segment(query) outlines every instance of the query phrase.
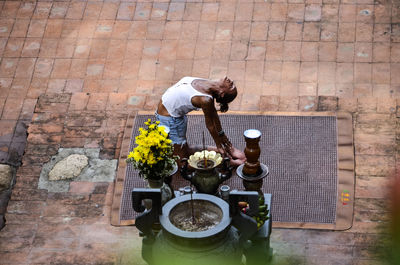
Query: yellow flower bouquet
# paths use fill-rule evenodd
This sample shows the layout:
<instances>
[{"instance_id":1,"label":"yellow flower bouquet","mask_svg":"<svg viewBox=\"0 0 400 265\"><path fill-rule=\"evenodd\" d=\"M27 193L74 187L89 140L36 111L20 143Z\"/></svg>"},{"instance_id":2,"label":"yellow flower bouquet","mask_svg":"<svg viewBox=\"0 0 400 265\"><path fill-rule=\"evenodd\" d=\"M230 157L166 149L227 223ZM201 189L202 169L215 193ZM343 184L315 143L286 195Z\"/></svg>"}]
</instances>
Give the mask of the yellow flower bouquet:
<instances>
[{"instance_id":1,"label":"yellow flower bouquet","mask_svg":"<svg viewBox=\"0 0 400 265\"><path fill-rule=\"evenodd\" d=\"M145 123L148 129L139 128L139 134L135 139L135 144L137 145L129 154L126 160L127 163L131 163L135 169L139 170L139 175L145 179L155 180L159 180L169 175L173 170L176 163L177 156L173 156L173 145L171 140L170 140L164 126L159 126L159 121L152 122L149 118Z\"/></svg>"}]
</instances>

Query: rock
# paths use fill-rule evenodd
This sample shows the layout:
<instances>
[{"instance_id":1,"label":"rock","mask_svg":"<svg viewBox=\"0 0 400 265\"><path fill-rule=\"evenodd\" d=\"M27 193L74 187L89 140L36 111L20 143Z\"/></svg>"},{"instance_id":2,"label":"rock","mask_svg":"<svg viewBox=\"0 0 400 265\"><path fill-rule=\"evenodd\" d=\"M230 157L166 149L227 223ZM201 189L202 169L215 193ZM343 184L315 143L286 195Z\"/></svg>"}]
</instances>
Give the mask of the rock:
<instances>
[{"instance_id":1,"label":"rock","mask_svg":"<svg viewBox=\"0 0 400 265\"><path fill-rule=\"evenodd\" d=\"M13 177L13 171L12 167L8 165L0 164L0 191L6 190L10 188L11 186L12 181Z\"/></svg>"},{"instance_id":2,"label":"rock","mask_svg":"<svg viewBox=\"0 0 400 265\"><path fill-rule=\"evenodd\" d=\"M72 154L58 162L49 173L49 180L56 181L54 180L59 180L72 179L80 174L84 167L85 168L88 164L88 157L84 155L78 154Z\"/></svg>"}]
</instances>

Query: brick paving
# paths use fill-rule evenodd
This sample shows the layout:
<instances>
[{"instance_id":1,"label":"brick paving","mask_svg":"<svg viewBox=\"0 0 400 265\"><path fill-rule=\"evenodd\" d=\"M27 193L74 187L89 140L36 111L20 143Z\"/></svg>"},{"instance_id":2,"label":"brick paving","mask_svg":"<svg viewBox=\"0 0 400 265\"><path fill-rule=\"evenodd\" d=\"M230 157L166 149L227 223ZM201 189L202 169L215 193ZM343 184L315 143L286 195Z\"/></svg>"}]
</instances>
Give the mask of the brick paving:
<instances>
[{"instance_id":1,"label":"brick paving","mask_svg":"<svg viewBox=\"0 0 400 265\"><path fill-rule=\"evenodd\" d=\"M379 264L380 252L375 251L382 239L377 228L387 222L386 192L398 158L400 75L400 5L398 1L350 0L256 0L124 1L0 1L0 162L18 167L16 181L6 213L7 224L0 232L0 264L142 264L139 253L140 243L135 227L112 227L109 220L113 185L106 183L72 185L69 192L58 194L36 189L41 168L60 147L86 147L101 148L101 158L118 158L126 118L133 110L154 110L159 97L168 86L185 75L216 79L228 75L235 80L240 93L230 109L248 111L347 111L353 113L356 168L356 185L354 223L352 229L342 232L274 229L272 238L277 260L289 264Z\"/></svg>"}]
</instances>

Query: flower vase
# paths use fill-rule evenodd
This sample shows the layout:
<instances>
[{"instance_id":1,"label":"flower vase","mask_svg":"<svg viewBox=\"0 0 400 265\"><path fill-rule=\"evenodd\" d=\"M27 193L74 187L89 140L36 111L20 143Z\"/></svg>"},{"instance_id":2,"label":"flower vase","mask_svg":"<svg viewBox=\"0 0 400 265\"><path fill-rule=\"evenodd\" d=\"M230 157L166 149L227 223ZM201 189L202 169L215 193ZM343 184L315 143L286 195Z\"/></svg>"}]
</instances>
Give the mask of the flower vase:
<instances>
[{"instance_id":1,"label":"flower vase","mask_svg":"<svg viewBox=\"0 0 400 265\"><path fill-rule=\"evenodd\" d=\"M171 199L173 198L173 193L170 187L165 183L164 182L164 178L160 178L162 179L147 179L148 187L151 188L156 189L160 189L161 191L161 204L163 205Z\"/></svg>"}]
</instances>

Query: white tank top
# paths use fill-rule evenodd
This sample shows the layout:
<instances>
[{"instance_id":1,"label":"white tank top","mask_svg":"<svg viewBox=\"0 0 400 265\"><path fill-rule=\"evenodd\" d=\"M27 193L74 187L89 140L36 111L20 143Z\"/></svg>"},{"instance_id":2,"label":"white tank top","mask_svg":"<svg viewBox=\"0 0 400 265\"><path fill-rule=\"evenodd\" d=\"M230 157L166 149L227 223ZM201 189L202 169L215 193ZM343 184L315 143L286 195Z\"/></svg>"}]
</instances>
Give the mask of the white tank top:
<instances>
[{"instance_id":1,"label":"white tank top","mask_svg":"<svg viewBox=\"0 0 400 265\"><path fill-rule=\"evenodd\" d=\"M172 86L168 88L162 96L162 102L165 107L170 115L170 116L175 117L181 117L185 115L189 112L193 110L198 110L191 102L192 97L197 96L206 96L212 98L212 96L207 94L202 93L196 90L191 84L193 80L202 78L190 77L184 77Z\"/></svg>"}]
</instances>

